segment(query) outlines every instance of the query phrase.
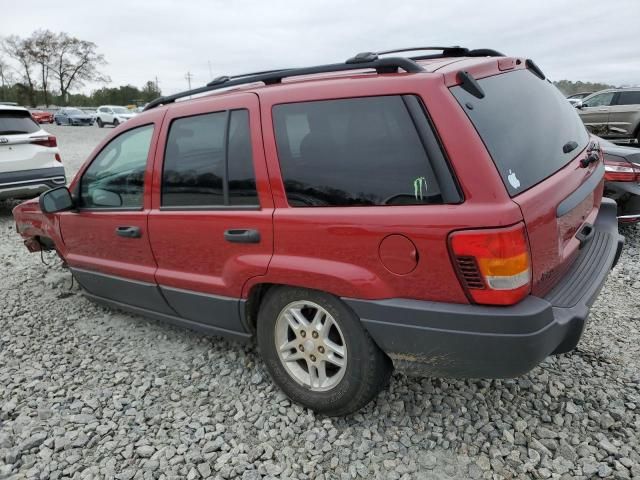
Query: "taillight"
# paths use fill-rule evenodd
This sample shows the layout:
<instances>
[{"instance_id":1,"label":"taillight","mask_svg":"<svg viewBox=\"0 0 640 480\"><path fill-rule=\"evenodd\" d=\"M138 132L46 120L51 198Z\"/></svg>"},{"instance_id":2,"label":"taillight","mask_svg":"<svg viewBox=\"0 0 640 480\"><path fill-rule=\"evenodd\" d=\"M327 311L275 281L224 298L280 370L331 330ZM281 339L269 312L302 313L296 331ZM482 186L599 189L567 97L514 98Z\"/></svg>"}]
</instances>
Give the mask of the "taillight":
<instances>
[{"instance_id":1,"label":"taillight","mask_svg":"<svg viewBox=\"0 0 640 480\"><path fill-rule=\"evenodd\" d=\"M605 180L610 181L629 182L633 182L640 179L640 165L637 165L626 162L608 161L605 162Z\"/></svg>"},{"instance_id":2,"label":"taillight","mask_svg":"<svg viewBox=\"0 0 640 480\"><path fill-rule=\"evenodd\" d=\"M56 147L57 145L57 140L55 136L50 135L48 136L38 137L31 139L30 143L46 147Z\"/></svg>"},{"instance_id":3,"label":"taillight","mask_svg":"<svg viewBox=\"0 0 640 480\"><path fill-rule=\"evenodd\" d=\"M511 305L517 303L530 293L531 285L531 263L524 223L520 223L511 227L490 229L457 231L450 235L451 253L461 282L471 300L478 304L495 305Z\"/></svg>"}]
</instances>

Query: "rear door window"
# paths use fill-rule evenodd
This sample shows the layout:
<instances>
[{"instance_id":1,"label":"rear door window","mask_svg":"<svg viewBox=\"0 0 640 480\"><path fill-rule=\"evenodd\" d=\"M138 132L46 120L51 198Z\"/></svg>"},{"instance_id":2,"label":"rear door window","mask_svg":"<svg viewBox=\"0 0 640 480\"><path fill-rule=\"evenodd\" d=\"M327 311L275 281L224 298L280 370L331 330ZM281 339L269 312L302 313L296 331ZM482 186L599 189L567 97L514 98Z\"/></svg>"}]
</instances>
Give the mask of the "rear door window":
<instances>
[{"instance_id":1,"label":"rear door window","mask_svg":"<svg viewBox=\"0 0 640 480\"><path fill-rule=\"evenodd\" d=\"M618 102L617 100L618 105L640 105L640 91L624 91L619 93Z\"/></svg>"},{"instance_id":2,"label":"rear door window","mask_svg":"<svg viewBox=\"0 0 640 480\"><path fill-rule=\"evenodd\" d=\"M587 131L576 111L555 86L526 70L519 70L478 80L486 96L480 99L470 94L460 86L451 87L451 91L472 122L486 146L510 195L514 196L528 189L547 178L566 165L587 146L589 139ZM577 146L568 153L564 153L563 148L568 142L576 142Z\"/></svg>"},{"instance_id":3,"label":"rear door window","mask_svg":"<svg viewBox=\"0 0 640 480\"><path fill-rule=\"evenodd\" d=\"M285 104L274 106L273 114L278 152L283 180L289 204L293 206L354 206L439 204L443 202L439 185L424 147L402 96L381 96Z\"/></svg>"},{"instance_id":4,"label":"rear door window","mask_svg":"<svg viewBox=\"0 0 640 480\"><path fill-rule=\"evenodd\" d=\"M34 133L40 130L39 125L32 119L31 115L28 111L14 110L6 110L0 109L0 135L21 134L29 134Z\"/></svg>"},{"instance_id":5,"label":"rear door window","mask_svg":"<svg viewBox=\"0 0 640 480\"><path fill-rule=\"evenodd\" d=\"M249 115L246 109L211 113L177 119L172 122L166 144L162 181L162 206L175 208L184 207L220 207L237 205L254 206L259 205L254 172L249 125Z\"/></svg>"}]
</instances>

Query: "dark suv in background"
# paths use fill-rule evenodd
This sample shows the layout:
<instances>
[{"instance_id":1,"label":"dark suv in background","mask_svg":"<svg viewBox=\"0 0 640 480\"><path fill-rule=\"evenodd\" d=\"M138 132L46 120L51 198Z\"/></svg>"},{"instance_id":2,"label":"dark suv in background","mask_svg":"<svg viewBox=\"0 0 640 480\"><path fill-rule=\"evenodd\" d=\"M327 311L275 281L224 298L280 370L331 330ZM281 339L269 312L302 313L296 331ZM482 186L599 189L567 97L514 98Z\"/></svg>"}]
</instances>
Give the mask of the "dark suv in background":
<instances>
[{"instance_id":1,"label":"dark suv in background","mask_svg":"<svg viewBox=\"0 0 640 480\"><path fill-rule=\"evenodd\" d=\"M575 105L581 118L587 127L592 133L615 143L636 145L640 144L640 88L627 88L625 89L609 89L594 93Z\"/></svg>"}]
</instances>

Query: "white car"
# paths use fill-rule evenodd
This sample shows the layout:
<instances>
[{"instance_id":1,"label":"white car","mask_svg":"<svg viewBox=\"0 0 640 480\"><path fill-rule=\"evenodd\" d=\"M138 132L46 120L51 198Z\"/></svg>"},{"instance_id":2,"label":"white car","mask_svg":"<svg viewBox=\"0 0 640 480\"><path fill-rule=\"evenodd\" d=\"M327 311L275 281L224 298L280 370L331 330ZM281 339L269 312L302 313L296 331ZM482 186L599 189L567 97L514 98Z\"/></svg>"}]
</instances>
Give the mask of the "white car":
<instances>
[{"instance_id":1,"label":"white car","mask_svg":"<svg viewBox=\"0 0 640 480\"><path fill-rule=\"evenodd\" d=\"M96 112L97 119L96 121L99 127L102 128L106 125L110 125L117 126L122 123L135 116L135 112L132 112L125 107L119 106L104 105L99 107Z\"/></svg>"},{"instance_id":2,"label":"white car","mask_svg":"<svg viewBox=\"0 0 640 480\"><path fill-rule=\"evenodd\" d=\"M23 107L0 105L0 200L34 198L44 191L67 184L65 172L57 145L56 137L43 130L40 125L33 120L29 111Z\"/></svg>"}]
</instances>

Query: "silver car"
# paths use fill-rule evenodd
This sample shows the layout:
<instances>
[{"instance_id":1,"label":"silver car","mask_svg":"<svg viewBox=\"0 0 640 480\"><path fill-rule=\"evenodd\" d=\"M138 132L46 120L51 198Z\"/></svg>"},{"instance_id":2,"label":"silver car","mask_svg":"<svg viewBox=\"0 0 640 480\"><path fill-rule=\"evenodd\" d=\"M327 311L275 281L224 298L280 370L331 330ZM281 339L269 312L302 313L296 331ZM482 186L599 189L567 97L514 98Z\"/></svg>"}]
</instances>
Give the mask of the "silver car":
<instances>
[{"instance_id":1,"label":"silver car","mask_svg":"<svg viewBox=\"0 0 640 480\"><path fill-rule=\"evenodd\" d=\"M576 105L579 114L586 126L592 133L616 143L640 145L640 88L626 88L624 89L608 89L597 92L587 97Z\"/></svg>"}]
</instances>

